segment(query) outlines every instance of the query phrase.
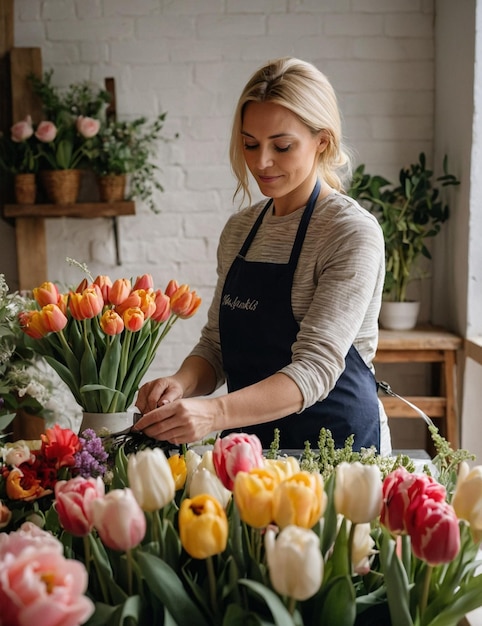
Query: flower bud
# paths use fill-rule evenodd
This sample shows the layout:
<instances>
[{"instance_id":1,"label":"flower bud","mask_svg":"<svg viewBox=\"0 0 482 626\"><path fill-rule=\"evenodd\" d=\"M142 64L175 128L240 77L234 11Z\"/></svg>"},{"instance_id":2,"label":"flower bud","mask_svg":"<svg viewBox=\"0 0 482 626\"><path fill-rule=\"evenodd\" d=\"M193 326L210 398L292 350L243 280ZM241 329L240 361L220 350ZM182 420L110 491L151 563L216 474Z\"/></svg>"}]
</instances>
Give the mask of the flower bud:
<instances>
[{"instance_id":1,"label":"flower bud","mask_svg":"<svg viewBox=\"0 0 482 626\"><path fill-rule=\"evenodd\" d=\"M455 491L452 501L452 505L458 518L464 520L469 524L472 535L475 542L479 542L482 538L482 466L477 466L471 469L465 460L460 464Z\"/></svg>"},{"instance_id":2,"label":"flower bud","mask_svg":"<svg viewBox=\"0 0 482 626\"><path fill-rule=\"evenodd\" d=\"M102 296L105 304L110 302L110 291L112 286L112 282L109 276L105 275L100 275L95 278L94 283L98 285L101 291Z\"/></svg>"},{"instance_id":3,"label":"flower bud","mask_svg":"<svg viewBox=\"0 0 482 626\"><path fill-rule=\"evenodd\" d=\"M69 303L69 307L73 317L78 320L91 319L97 316L102 311L104 304L100 288L97 284L93 284L92 286L86 289L82 293L70 292Z\"/></svg>"},{"instance_id":4,"label":"flower bud","mask_svg":"<svg viewBox=\"0 0 482 626\"><path fill-rule=\"evenodd\" d=\"M138 276L134 284L133 291L141 289L147 291L153 289L154 285L153 278L151 274L145 274L141 276Z\"/></svg>"},{"instance_id":5,"label":"flower bud","mask_svg":"<svg viewBox=\"0 0 482 626\"><path fill-rule=\"evenodd\" d=\"M306 600L316 594L321 585L324 570L319 538L312 530L289 525L281 531L275 540L275 530L269 527L266 532L265 541L266 553L271 583L273 587L280 595L290 597L301 601Z\"/></svg>"},{"instance_id":6,"label":"flower bud","mask_svg":"<svg viewBox=\"0 0 482 626\"><path fill-rule=\"evenodd\" d=\"M91 504L94 499L103 497L105 493L105 489L103 481L100 477L96 478L85 478L78 476L68 481L58 481L55 486L55 509L58 515L61 526L68 532L75 536L81 537L87 535L93 529L93 523L91 513Z\"/></svg>"},{"instance_id":7,"label":"flower bud","mask_svg":"<svg viewBox=\"0 0 482 626\"><path fill-rule=\"evenodd\" d=\"M40 312L41 322L46 332L58 332L67 326L68 319L56 304L49 304L44 306Z\"/></svg>"},{"instance_id":8,"label":"flower bud","mask_svg":"<svg viewBox=\"0 0 482 626\"><path fill-rule=\"evenodd\" d=\"M13 142L20 143L30 138L33 134L32 118L29 114L25 119L21 121L14 124L11 128L11 138Z\"/></svg>"},{"instance_id":9,"label":"flower bud","mask_svg":"<svg viewBox=\"0 0 482 626\"><path fill-rule=\"evenodd\" d=\"M77 116L76 125L77 130L84 138L89 139L97 135L99 131L100 127L100 121L94 118L81 116Z\"/></svg>"},{"instance_id":10,"label":"flower bud","mask_svg":"<svg viewBox=\"0 0 482 626\"><path fill-rule=\"evenodd\" d=\"M125 326L129 331L133 332L137 332L143 327L145 320L144 314L140 308L136 307L129 308L123 313L122 318Z\"/></svg>"},{"instance_id":11,"label":"flower bud","mask_svg":"<svg viewBox=\"0 0 482 626\"><path fill-rule=\"evenodd\" d=\"M42 317L39 311L24 311L19 313L19 318L20 326L23 332L34 339L39 339L43 337L47 334L42 321Z\"/></svg>"},{"instance_id":12,"label":"flower bud","mask_svg":"<svg viewBox=\"0 0 482 626\"><path fill-rule=\"evenodd\" d=\"M166 295L170 298L171 298L174 293L179 289L179 285L177 281L175 279L171 279L168 284L165 290Z\"/></svg>"},{"instance_id":13,"label":"flower bud","mask_svg":"<svg viewBox=\"0 0 482 626\"><path fill-rule=\"evenodd\" d=\"M175 454L168 457L168 461L174 481L175 485L175 491L183 489L186 481L187 473L187 467L186 462L183 456L179 454Z\"/></svg>"},{"instance_id":14,"label":"flower bud","mask_svg":"<svg viewBox=\"0 0 482 626\"><path fill-rule=\"evenodd\" d=\"M159 289L155 293L155 306L156 306L152 319L156 322L160 323L164 322L168 319L171 312L170 305L170 298Z\"/></svg>"},{"instance_id":15,"label":"flower bud","mask_svg":"<svg viewBox=\"0 0 482 626\"><path fill-rule=\"evenodd\" d=\"M423 499L415 509L410 533L412 549L415 556L434 566L453 561L460 549L460 533L457 516L452 506L447 503L429 499Z\"/></svg>"},{"instance_id":16,"label":"flower bud","mask_svg":"<svg viewBox=\"0 0 482 626\"><path fill-rule=\"evenodd\" d=\"M131 291L131 282L127 279L116 279L113 284L110 291L110 303L117 306L123 302L129 295Z\"/></svg>"},{"instance_id":17,"label":"flower bud","mask_svg":"<svg viewBox=\"0 0 482 626\"><path fill-rule=\"evenodd\" d=\"M232 496L232 492L224 487L222 483L217 476L206 468L199 465L192 475L189 487L189 497L193 498L198 495L205 494L210 495L220 502L224 509L226 508Z\"/></svg>"},{"instance_id":18,"label":"flower bud","mask_svg":"<svg viewBox=\"0 0 482 626\"><path fill-rule=\"evenodd\" d=\"M182 546L191 557L198 559L204 559L223 552L226 548L228 535L228 523L225 510L217 499L209 495L203 494L191 498L187 498L182 501L179 513L179 533Z\"/></svg>"},{"instance_id":19,"label":"flower bud","mask_svg":"<svg viewBox=\"0 0 482 626\"><path fill-rule=\"evenodd\" d=\"M161 509L173 500L175 493L175 484L171 468L163 451L159 448L147 448L129 456L127 471L129 485L134 495L142 510L150 512Z\"/></svg>"},{"instance_id":20,"label":"flower bud","mask_svg":"<svg viewBox=\"0 0 482 626\"><path fill-rule=\"evenodd\" d=\"M111 309L107 309L103 314L100 320L100 325L104 333L113 336L121 333L124 328L124 324L123 320L115 311Z\"/></svg>"}]
</instances>

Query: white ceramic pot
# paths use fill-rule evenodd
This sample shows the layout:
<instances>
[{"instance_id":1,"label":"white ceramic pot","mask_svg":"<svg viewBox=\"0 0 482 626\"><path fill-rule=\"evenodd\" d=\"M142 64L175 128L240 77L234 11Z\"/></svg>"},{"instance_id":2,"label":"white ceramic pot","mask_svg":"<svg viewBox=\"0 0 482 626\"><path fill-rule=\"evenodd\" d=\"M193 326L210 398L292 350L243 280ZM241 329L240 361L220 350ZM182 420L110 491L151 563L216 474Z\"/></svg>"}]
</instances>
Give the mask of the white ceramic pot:
<instances>
[{"instance_id":1,"label":"white ceramic pot","mask_svg":"<svg viewBox=\"0 0 482 626\"><path fill-rule=\"evenodd\" d=\"M133 412L95 413L83 412L82 417L82 421L79 430L80 433L87 429L92 429L98 434L116 433L133 425Z\"/></svg>"},{"instance_id":2,"label":"white ceramic pot","mask_svg":"<svg viewBox=\"0 0 482 626\"><path fill-rule=\"evenodd\" d=\"M420 308L420 302L412 301L408 301L406 302L382 302L382 304L379 319L381 325L384 329L395 330L406 330L413 329L416 325Z\"/></svg>"}]
</instances>

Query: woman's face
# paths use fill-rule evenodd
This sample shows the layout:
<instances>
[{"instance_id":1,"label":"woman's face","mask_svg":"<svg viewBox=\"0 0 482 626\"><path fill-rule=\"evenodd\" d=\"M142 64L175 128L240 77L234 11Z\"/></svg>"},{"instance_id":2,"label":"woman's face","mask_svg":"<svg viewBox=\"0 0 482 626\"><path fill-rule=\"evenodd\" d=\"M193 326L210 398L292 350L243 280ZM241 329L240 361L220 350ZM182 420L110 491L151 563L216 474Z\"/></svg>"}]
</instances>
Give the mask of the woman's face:
<instances>
[{"instance_id":1,"label":"woman's face","mask_svg":"<svg viewBox=\"0 0 482 626\"><path fill-rule=\"evenodd\" d=\"M262 193L275 199L276 212L288 213L305 204L313 188L317 174L317 163L319 155L326 146L327 142L323 132L313 135L305 124L301 122L295 114L281 105L269 102L249 102L245 108L241 133L242 135L246 165L257 182Z\"/></svg>"}]
</instances>

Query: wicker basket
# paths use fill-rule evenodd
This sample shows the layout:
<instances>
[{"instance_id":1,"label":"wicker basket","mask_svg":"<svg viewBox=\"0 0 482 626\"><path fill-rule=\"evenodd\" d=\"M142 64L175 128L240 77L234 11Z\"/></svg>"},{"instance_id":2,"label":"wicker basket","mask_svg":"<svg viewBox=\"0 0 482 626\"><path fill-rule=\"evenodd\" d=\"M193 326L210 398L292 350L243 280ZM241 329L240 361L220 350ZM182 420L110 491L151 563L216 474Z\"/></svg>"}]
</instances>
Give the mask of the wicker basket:
<instances>
[{"instance_id":1,"label":"wicker basket","mask_svg":"<svg viewBox=\"0 0 482 626\"><path fill-rule=\"evenodd\" d=\"M108 175L96 177L99 190L99 194L101 202L112 202L121 201L125 199L126 179L126 175Z\"/></svg>"},{"instance_id":2,"label":"wicker basket","mask_svg":"<svg viewBox=\"0 0 482 626\"><path fill-rule=\"evenodd\" d=\"M81 170L44 170L40 172L40 177L48 198L53 204L71 204L76 202L79 194L81 178Z\"/></svg>"},{"instance_id":3,"label":"wicker basket","mask_svg":"<svg viewBox=\"0 0 482 626\"><path fill-rule=\"evenodd\" d=\"M34 173L21 173L14 176L14 186L15 200L17 204L34 204L36 199L36 181Z\"/></svg>"}]
</instances>

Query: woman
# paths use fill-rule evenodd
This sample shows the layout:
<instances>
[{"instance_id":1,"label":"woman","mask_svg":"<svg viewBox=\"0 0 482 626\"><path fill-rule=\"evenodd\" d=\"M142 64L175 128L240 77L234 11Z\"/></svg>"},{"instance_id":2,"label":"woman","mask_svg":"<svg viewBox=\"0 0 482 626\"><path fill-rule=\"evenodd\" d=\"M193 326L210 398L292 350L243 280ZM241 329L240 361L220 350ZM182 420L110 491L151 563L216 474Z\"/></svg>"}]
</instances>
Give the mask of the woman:
<instances>
[{"instance_id":1,"label":"woman","mask_svg":"<svg viewBox=\"0 0 482 626\"><path fill-rule=\"evenodd\" d=\"M258 435L266 448L273 441L275 428L279 428L281 448L303 448L306 440L316 449L321 428L329 428L338 448L350 434L354 434L354 450L373 445L380 449L380 423L388 432L386 416L378 399L372 363L377 347L379 311L384 277L384 239L376 219L343 193L339 172L349 164L342 145L340 117L334 90L324 75L311 64L287 57L267 64L253 75L242 93L235 112L230 147L231 166L238 181L237 191L251 204L248 170L268 200L243 209L229 219L222 233L218 249L218 284L200 340L174 375L149 382L140 389L136 406L144 414L135 427L154 438L180 444L195 441L216 431L240 430ZM206 398L226 381L228 393ZM389 436L385 436L381 453L390 451Z\"/></svg>"}]
</instances>

